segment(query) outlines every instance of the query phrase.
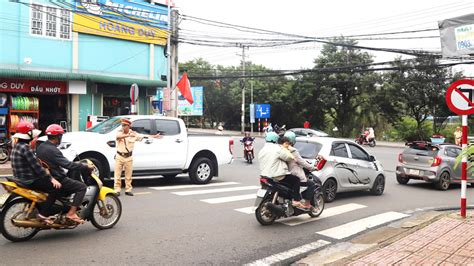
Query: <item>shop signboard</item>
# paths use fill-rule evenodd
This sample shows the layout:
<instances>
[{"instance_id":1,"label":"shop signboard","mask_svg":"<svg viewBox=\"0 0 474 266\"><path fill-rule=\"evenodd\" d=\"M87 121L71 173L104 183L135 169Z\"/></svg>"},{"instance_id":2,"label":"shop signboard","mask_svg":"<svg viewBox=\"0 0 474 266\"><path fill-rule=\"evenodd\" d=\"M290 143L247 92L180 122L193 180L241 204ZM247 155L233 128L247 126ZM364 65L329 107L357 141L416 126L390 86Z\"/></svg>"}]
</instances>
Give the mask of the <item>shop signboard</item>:
<instances>
[{"instance_id":1,"label":"shop signboard","mask_svg":"<svg viewBox=\"0 0 474 266\"><path fill-rule=\"evenodd\" d=\"M441 45L443 57L447 58L474 55L474 13L454 18L443 20L438 23L440 32Z\"/></svg>"},{"instance_id":2,"label":"shop signboard","mask_svg":"<svg viewBox=\"0 0 474 266\"><path fill-rule=\"evenodd\" d=\"M127 0L97 0L95 4L88 1L76 1L75 10L73 20L73 31L78 32L114 38L130 40L132 41L165 45L167 41L168 13L167 7L155 5L145 2L131 2Z\"/></svg>"},{"instance_id":3,"label":"shop signboard","mask_svg":"<svg viewBox=\"0 0 474 266\"><path fill-rule=\"evenodd\" d=\"M34 80L0 78L0 92L26 93L55 95L68 93L67 88L67 81Z\"/></svg>"},{"instance_id":4,"label":"shop signboard","mask_svg":"<svg viewBox=\"0 0 474 266\"><path fill-rule=\"evenodd\" d=\"M203 114L203 87L191 87L191 94L192 92L194 102L191 104L181 95L179 95L178 100L178 115L181 116L202 116Z\"/></svg>"}]
</instances>

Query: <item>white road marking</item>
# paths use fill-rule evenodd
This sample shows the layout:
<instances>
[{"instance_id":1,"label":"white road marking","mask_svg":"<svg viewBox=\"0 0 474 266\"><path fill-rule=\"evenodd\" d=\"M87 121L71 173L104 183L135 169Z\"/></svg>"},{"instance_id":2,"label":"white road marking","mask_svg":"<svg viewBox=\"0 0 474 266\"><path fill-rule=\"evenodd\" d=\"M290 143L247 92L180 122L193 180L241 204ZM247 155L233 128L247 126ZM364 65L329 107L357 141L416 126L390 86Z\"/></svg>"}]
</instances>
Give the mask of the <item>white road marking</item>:
<instances>
[{"instance_id":1,"label":"white road marking","mask_svg":"<svg viewBox=\"0 0 474 266\"><path fill-rule=\"evenodd\" d=\"M236 211L241 212L247 214L253 214L255 211L257 207L253 206L249 207L247 207L243 208L235 209Z\"/></svg>"},{"instance_id":2,"label":"white road marking","mask_svg":"<svg viewBox=\"0 0 474 266\"><path fill-rule=\"evenodd\" d=\"M171 186L155 187L149 187L149 189L159 190L171 190L180 189L197 188L210 187L219 186L232 185L241 184L237 182L221 182L219 183L214 183L203 185L175 185Z\"/></svg>"},{"instance_id":3,"label":"white road marking","mask_svg":"<svg viewBox=\"0 0 474 266\"><path fill-rule=\"evenodd\" d=\"M255 193L252 194L242 195L225 197L215 198L200 200L203 202L209 203L212 204L224 203L238 201L257 198Z\"/></svg>"},{"instance_id":4,"label":"white road marking","mask_svg":"<svg viewBox=\"0 0 474 266\"><path fill-rule=\"evenodd\" d=\"M219 189L199 190L190 191L178 192L172 192L172 194L179 195L179 196L196 195L205 194L216 193L229 192L233 191L252 190L256 190L261 187L259 186L243 186L243 187L223 188Z\"/></svg>"},{"instance_id":5,"label":"white road marking","mask_svg":"<svg viewBox=\"0 0 474 266\"><path fill-rule=\"evenodd\" d=\"M324 209L322 214L318 217L314 218L312 218L308 215L302 215L290 218L280 221L279 222L286 225L293 226L315 221L325 218L341 214L359 209L365 208L368 206L352 203L348 204L347 204L339 206L326 209Z\"/></svg>"},{"instance_id":6,"label":"white road marking","mask_svg":"<svg viewBox=\"0 0 474 266\"><path fill-rule=\"evenodd\" d=\"M297 256L317 249L325 246L331 243L331 242L326 241L322 240L317 240L319 241L314 242L283 252L264 258L245 265L251 266L268 265L274 264Z\"/></svg>"},{"instance_id":7,"label":"white road marking","mask_svg":"<svg viewBox=\"0 0 474 266\"><path fill-rule=\"evenodd\" d=\"M367 229L375 227L386 223L392 221L411 216L406 214L395 212L387 212L381 214L375 215L362 219L351 222L335 227L325 230L317 232L316 233L330 237L336 239L343 239L363 231Z\"/></svg>"},{"instance_id":8,"label":"white road marking","mask_svg":"<svg viewBox=\"0 0 474 266\"><path fill-rule=\"evenodd\" d=\"M134 195L144 195L151 194L151 192L134 192Z\"/></svg>"}]
</instances>

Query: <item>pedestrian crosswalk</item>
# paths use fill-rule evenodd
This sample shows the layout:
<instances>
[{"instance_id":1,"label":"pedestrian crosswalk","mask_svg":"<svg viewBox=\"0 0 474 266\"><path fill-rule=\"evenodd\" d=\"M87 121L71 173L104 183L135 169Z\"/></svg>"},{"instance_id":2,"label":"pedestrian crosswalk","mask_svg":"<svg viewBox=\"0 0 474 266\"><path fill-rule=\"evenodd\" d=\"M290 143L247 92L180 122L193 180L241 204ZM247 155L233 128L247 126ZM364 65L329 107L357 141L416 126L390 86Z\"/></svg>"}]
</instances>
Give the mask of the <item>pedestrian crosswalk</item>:
<instances>
[{"instance_id":1,"label":"pedestrian crosswalk","mask_svg":"<svg viewBox=\"0 0 474 266\"><path fill-rule=\"evenodd\" d=\"M191 196L198 197L198 201L208 204L227 204L232 203L233 210L239 213L250 215L255 213L255 209L254 202L256 198L256 193L260 186L245 186L237 182L220 182L203 185L179 185L159 187L150 187L150 189L160 191L165 191L174 195L185 197ZM368 217L320 231L314 233L335 239L342 239L347 238L368 229L387 223L404 218L409 216L409 214L394 212L388 212ZM308 215L303 215L276 220L277 222L288 226L297 226L344 214L351 213L367 208L369 206L355 203L349 203L332 207L326 206L322 214L316 218L312 218ZM243 207L235 208L235 204L242 204ZM223 193L230 193L231 195L222 196Z\"/></svg>"}]
</instances>

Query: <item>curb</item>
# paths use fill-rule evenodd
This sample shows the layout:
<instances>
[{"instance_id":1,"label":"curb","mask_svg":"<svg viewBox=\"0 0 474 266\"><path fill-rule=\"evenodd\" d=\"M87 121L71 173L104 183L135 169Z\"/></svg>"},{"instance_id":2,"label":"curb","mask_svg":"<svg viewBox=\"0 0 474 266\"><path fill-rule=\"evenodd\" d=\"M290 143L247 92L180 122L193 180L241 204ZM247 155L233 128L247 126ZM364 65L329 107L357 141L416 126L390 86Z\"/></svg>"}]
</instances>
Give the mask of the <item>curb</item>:
<instances>
[{"instance_id":1,"label":"curb","mask_svg":"<svg viewBox=\"0 0 474 266\"><path fill-rule=\"evenodd\" d=\"M290 264L292 265L323 265L327 264L336 265L345 265L350 263L359 258L383 248L399 240L404 237L414 233L445 216L451 213L444 214L443 212L459 211L459 207L446 206L444 207L429 207L421 209L409 210L404 211L401 213L414 214L412 216L385 224L360 234L351 237L351 238L334 243L321 249L307 255L303 258ZM382 232L381 237L375 238L369 243L362 244L357 242L364 239L370 239L372 235L377 234L377 232ZM431 213L432 217L417 223L422 215ZM474 210L474 205L469 205L466 209ZM384 230L392 234L383 233ZM317 258L318 256L323 258L323 260ZM411 221L413 224L409 225ZM433 212L439 212L438 214Z\"/></svg>"}]
</instances>

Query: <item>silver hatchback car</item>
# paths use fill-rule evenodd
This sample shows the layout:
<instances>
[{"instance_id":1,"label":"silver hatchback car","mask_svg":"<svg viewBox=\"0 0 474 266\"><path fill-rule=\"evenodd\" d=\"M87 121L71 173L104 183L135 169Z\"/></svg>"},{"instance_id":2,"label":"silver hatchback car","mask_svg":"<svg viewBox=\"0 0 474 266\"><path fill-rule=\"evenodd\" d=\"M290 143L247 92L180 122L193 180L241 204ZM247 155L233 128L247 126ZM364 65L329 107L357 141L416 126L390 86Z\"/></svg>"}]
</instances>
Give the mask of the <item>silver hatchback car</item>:
<instances>
[{"instance_id":1,"label":"silver hatchback car","mask_svg":"<svg viewBox=\"0 0 474 266\"><path fill-rule=\"evenodd\" d=\"M433 183L435 187L441 190L447 190L451 183L459 183L461 178L461 165L454 169L456 158L461 152L461 147L451 144L434 144L429 142L419 141L407 143L407 147L403 152L398 155L398 163L396 169L396 177L399 184L407 184L410 179L421 180ZM471 176L468 182L474 182Z\"/></svg>"},{"instance_id":2,"label":"silver hatchback car","mask_svg":"<svg viewBox=\"0 0 474 266\"><path fill-rule=\"evenodd\" d=\"M326 202L332 202L335 198L337 193L342 192L368 190L375 195L382 195L385 188L385 177L382 165L374 156L369 154L364 148L352 141L348 140L333 138L319 138L297 137L295 147L303 158L317 165L318 171L314 171L313 174L320 178L323 184L323 190ZM317 156L323 157L322 159L315 162Z\"/></svg>"}]
</instances>

